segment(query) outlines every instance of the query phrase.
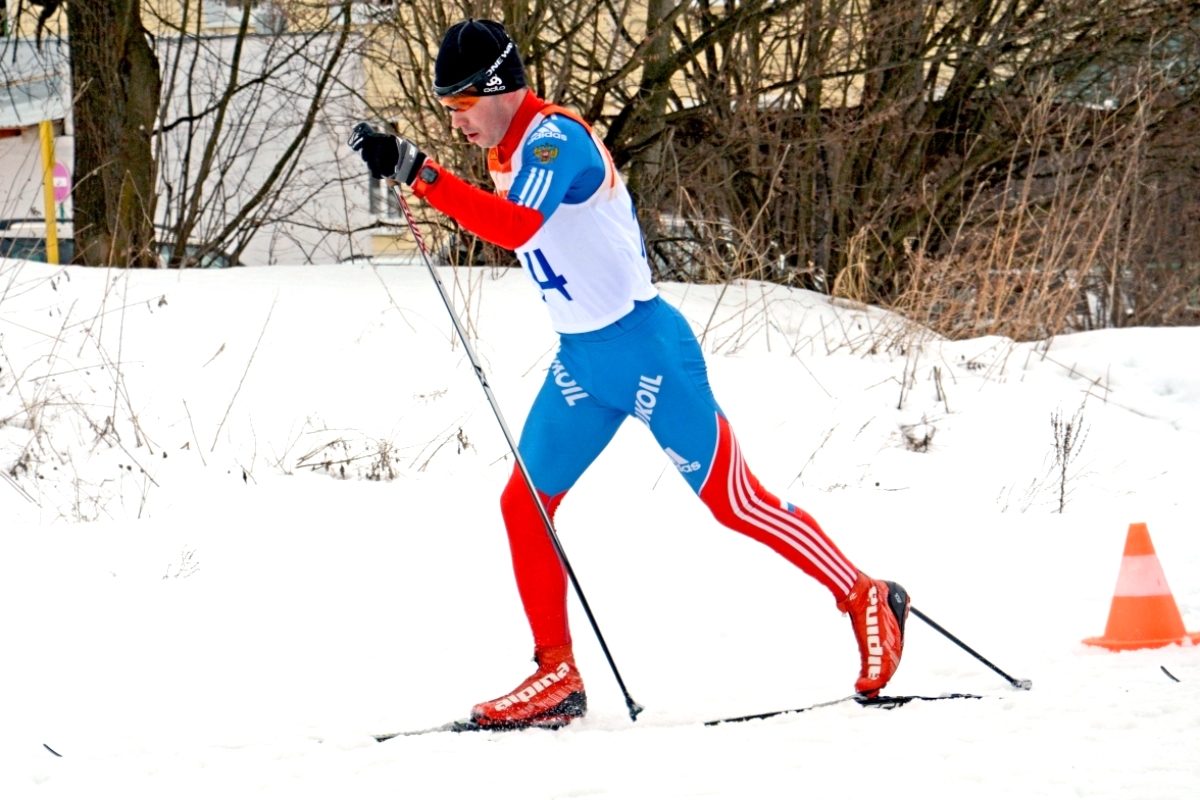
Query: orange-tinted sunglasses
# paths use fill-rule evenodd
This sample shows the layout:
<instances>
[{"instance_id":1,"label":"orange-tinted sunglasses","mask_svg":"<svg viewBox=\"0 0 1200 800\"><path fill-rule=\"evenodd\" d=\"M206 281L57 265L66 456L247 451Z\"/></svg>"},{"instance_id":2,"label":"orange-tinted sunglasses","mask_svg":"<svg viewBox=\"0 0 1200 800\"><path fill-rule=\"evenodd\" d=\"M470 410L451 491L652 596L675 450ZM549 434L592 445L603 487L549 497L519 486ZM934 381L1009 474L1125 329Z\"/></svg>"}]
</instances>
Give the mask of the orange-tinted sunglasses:
<instances>
[{"instance_id":1,"label":"orange-tinted sunglasses","mask_svg":"<svg viewBox=\"0 0 1200 800\"><path fill-rule=\"evenodd\" d=\"M476 105L482 96L473 94L458 94L439 98L439 102L445 107L451 111L461 112L468 110Z\"/></svg>"}]
</instances>

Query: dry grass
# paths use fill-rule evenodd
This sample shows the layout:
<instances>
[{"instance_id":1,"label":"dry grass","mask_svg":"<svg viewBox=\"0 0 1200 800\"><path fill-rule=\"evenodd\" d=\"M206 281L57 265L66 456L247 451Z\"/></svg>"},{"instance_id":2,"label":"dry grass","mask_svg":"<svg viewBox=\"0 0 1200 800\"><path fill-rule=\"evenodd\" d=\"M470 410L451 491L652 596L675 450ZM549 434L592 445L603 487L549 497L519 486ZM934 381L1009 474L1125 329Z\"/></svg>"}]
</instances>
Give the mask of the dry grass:
<instances>
[{"instance_id":1,"label":"dry grass","mask_svg":"<svg viewBox=\"0 0 1200 800\"><path fill-rule=\"evenodd\" d=\"M978 188L955 232L936 231L943 244L935 253L925 245L933 233L904 242L908 265L892 309L952 339L997 334L1024 341L1047 338L1063 332L1123 324L1129 267L1146 239L1144 166L1149 122L1143 114L1125 122L1076 104L1066 105L1049 91L1021 118L1020 136L1038 156L1033 165L1011 163L1002 186ZM1140 104L1149 105L1153 98L1139 98Z\"/></svg>"}]
</instances>

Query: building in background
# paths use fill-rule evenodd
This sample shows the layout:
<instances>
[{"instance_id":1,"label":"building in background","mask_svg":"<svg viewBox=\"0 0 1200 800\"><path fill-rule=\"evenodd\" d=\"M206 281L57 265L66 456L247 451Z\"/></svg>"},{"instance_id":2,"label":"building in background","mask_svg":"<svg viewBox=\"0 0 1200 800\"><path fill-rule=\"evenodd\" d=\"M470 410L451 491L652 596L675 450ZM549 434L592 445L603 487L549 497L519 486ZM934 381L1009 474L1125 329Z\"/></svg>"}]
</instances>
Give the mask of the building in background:
<instances>
[{"instance_id":1,"label":"building in background","mask_svg":"<svg viewBox=\"0 0 1200 800\"><path fill-rule=\"evenodd\" d=\"M189 234L188 243L222 237L220 250L234 252L242 263L334 263L373 252L371 226L378 219L361 162L344 144L348 129L361 117L364 74L362 34L356 29L345 43L328 9L308 20L287 15L275 3L254 4L245 36L238 37L242 4L207 1L191 5L191 18L184 20L182 4L162 4L178 16L144 12L147 27L155 30L154 42L163 81L163 110L154 142L159 186L155 222L161 231L173 228L192 202L198 221ZM0 41L0 219L43 217L43 175L37 126L45 119L54 122L58 182L86 179L75 174L71 105L70 42L62 10L52 16L37 45L32 14L13 19L16 9L8 3L5 31ZM70 195L55 206L60 220L72 219ZM214 108L224 102L221 134L213 135ZM305 104L323 79L321 102L310 110ZM199 194L194 184L204 159L210 163ZM311 123L307 137L297 144L298 131ZM255 197L270 182L270 200ZM195 33L179 36L179 25Z\"/></svg>"}]
</instances>

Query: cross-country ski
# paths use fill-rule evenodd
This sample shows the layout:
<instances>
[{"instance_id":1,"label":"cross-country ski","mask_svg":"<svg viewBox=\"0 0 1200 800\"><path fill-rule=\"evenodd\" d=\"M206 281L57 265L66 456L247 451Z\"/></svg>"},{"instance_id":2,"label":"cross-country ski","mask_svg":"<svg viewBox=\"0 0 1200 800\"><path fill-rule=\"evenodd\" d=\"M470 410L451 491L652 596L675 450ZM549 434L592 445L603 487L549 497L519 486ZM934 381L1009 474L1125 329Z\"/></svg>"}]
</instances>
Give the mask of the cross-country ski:
<instances>
[{"instance_id":1,"label":"cross-country ski","mask_svg":"<svg viewBox=\"0 0 1200 800\"><path fill-rule=\"evenodd\" d=\"M759 721L781 716L792 715L843 704L854 703L865 708L875 708L888 710L901 707L913 701L929 702L962 699L983 699L983 695L964 693L945 693L932 695L897 695L866 697L857 694L803 706L709 720L698 723L710 727L723 724ZM440 733L506 733L531 730L558 730L566 726L566 720L545 720L532 723L497 726L484 726L470 719L463 719L432 727L373 735L378 743L400 738Z\"/></svg>"}]
</instances>

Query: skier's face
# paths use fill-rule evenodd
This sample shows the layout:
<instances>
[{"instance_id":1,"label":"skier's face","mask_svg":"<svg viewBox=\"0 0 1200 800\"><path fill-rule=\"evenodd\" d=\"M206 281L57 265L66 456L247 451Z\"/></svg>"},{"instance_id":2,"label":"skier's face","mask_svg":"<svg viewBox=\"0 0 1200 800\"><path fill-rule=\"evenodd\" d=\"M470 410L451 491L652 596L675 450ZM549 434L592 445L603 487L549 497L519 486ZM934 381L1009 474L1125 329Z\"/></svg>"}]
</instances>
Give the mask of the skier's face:
<instances>
[{"instance_id":1,"label":"skier's face","mask_svg":"<svg viewBox=\"0 0 1200 800\"><path fill-rule=\"evenodd\" d=\"M513 94L489 96L454 96L443 98L440 102L449 109L452 128L460 130L469 142L483 148L490 148L498 145L506 132L513 115L513 107L510 100Z\"/></svg>"}]
</instances>

